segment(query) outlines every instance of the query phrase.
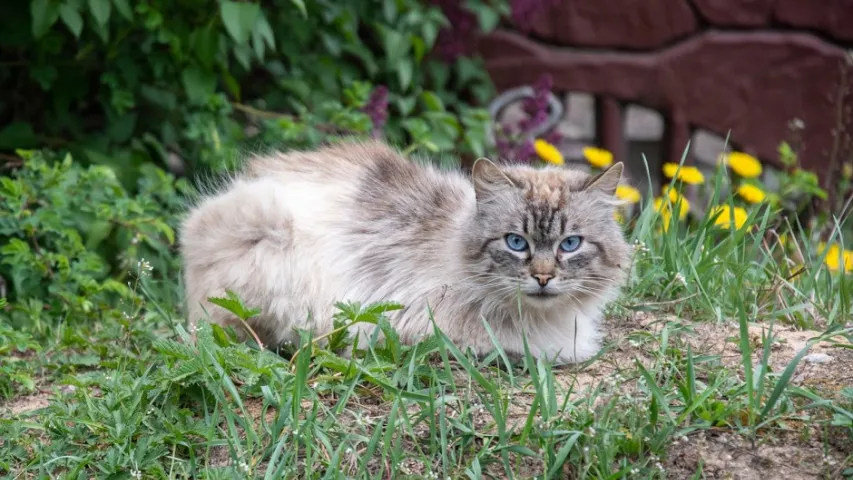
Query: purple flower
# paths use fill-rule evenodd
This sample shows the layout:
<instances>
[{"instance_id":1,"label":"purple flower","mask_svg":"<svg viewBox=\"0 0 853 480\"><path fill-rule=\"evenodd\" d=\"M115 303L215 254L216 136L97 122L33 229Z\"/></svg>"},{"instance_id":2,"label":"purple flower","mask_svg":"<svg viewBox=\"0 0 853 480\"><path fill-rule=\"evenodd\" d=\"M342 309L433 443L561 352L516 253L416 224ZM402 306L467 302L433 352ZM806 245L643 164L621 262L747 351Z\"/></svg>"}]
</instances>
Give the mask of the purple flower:
<instances>
[{"instance_id":1,"label":"purple flower","mask_svg":"<svg viewBox=\"0 0 853 480\"><path fill-rule=\"evenodd\" d=\"M527 163L531 163L534 158L535 158L536 154L533 140L529 138L523 141L523 142L515 152L516 160L520 162Z\"/></svg>"},{"instance_id":2,"label":"purple flower","mask_svg":"<svg viewBox=\"0 0 853 480\"><path fill-rule=\"evenodd\" d=\"M388 119L388 89L383 84L374 89L365 105L360 109L364 112L371 118L372 126L372 137L378 139Z\"/></svg>"},{"instance_id":3,"label":"purple flower","mask_svg":"<svg viewBox=\"0 0 853 480\"><path fill-rule=\"evenodd\" d=\"M543 10L545 10L549 7L558 5L560 0L511 0L511 15L514 23L518 29L525 33L529 32L532 28L533 21L536 14Z\"/></svg>"},{"instance_id":4,"label":"purple flower","mask_svg":"<svg viewBox=\"0 0 853 480\"><path fill-rule=\"evenodd\" d=\"M476 18L473 13L466 9L459 0L432 0L431 3L439 7L449 22L451 26L442 28L436 41L438 50L446 62L452 62L467 53L469 41L473 36L477 26Z\"/></svg>"},{"instance_id":5,"label":"purple flower","mask_svg":"<svg viewBox=\"0 0 853 480\"><path fill-rule=\"evenodd\" d=\"M537 157L534 146L534 139L531 134L535 130L547 122L549 115L549 97L554 84L551 75L543 74L533 85L533 97L523 100L522 107L528 117L519 121L517 125L505 124L495 126L495 146L501 158L506 161L515 162L530 163ZM560 144L563 135L553 129L542 138L552 144Z\"/></svg>"}]
</instances>

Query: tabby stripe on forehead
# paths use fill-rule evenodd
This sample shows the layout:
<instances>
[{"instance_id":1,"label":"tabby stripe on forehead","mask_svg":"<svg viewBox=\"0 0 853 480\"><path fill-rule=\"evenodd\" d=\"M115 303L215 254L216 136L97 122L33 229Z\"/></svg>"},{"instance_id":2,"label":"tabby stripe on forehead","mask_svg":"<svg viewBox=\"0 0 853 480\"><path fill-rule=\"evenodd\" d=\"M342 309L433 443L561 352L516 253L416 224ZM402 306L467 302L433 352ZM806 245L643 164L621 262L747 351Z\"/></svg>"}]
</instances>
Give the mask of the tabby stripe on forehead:
<instances>
[{"instance_id":1,"label":"tabby stripe on forehead","mask_svg":"<svg viewBox=\"0 0 853 480\"><path fill-rule=\"evenodd\" d=\"M550 218L548 215L548 207L544 205L537 209L538 217L538 227L540 231L540 234L545 235L550 231Z\"/></svg>"},{"instance_id":2,"label":"tabby stripe on forehead","mask_svg":"<svg viewBox=\"0 0 853 480\"><path fill-rule=\"evenodd\" d=\"M560 218L560 233L561 235L566 232L567 219L565 215L561 213Z\"/></svg>"},{"instance_id":3,"label":"tabby stripe on forehead","mask_svg":"<svg viewBox=\"0 0 853 480\"><path fill-rule=\"evenodd\" d=\"M556 210L552 209L550 211L550 215L548 220L548 224L546 232L550 233L553 225L554 218L556 214Z\"/></svg>"},{"instance_id":4,"label":"tabby stripe on forehead","mask_svg":"<svg viewBox=\"0 0 853 480\"><path fill-rule=\"evenodd\" d=\"M528 217L526 214L523 219L523 231L525 234L529 234L528 227Z\"/></svg>"}]
</instances>

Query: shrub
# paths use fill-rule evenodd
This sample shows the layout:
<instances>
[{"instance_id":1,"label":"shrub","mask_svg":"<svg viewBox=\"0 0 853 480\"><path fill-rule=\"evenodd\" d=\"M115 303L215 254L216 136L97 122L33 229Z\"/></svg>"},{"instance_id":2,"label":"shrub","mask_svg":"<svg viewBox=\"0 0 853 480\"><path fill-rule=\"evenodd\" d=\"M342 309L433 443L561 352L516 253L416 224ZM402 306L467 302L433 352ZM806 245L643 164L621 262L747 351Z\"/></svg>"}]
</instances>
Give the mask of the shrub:
<instances>
[{"instance_id":1,"label":"shrub","mask_svg":"<svg viewBox=\"0 0 853 480\"><path fill-rule=\"evenodd\" d=\"M362 109L372 89L381 85L388 89L386 108L391 112L384 132L392 141L437 151L483 152L486 114L465 100L485 100L492 93L487 77L476 61L463 57L448 65L430 56L437 37L447 20L437 7L417 0L378 2L363 0L340 2L336 0L273 0L262 3L202 0L183 2L108 0L33 0L29 2L5 2L0 8L0 88L4 92L0 114L0 149L10 154L17 148L49 147L70 151L78 162L113 166L127 188L132 186L139 167L147 163L189 172L227 166L244 150L266 146L309 146L337 133L370 134L372 127L370 115ZM489 2L472 2L470 7L492 27L497 16Z\"/></svg>"},{"instance_id":2,"label":"shrub","mask_svg":"<svg viewBox=\"0 0 853 480\"><path fill-rule=\"evenodd\" d=\"M31 375L40 364L61 364L55 373L104 362L116 354L91 339L128 340L131 331L152 337L155 323L169 324L181 300L179 264L174 251L180 211L195 192L192 180L233 167L247 151L268 148L308 148L344 135L384 137L411 152L426 150L451 163L459 160L448 153L484 155L488 113L477 105L493 95L488 77L477 60L461 56L448 61L432 54L440 31L449 24L439 7L419 0L374 1L284 0L253 2L198 0L183 2L108 0L34 0L0 4L0 175L0 300L0 331L25 331L0 343L0 353L9 357L0 364L0 395L9 396L19 387L35 388ZM480 18L479 26L493 28L500 13L507 11L503 1L472 1L463 8ZM49 349L36 346L57 340L79 353L63 361L24 361ZM12 365L32 364L30 370L10 369Z\"/></svg>"}]
</instances>

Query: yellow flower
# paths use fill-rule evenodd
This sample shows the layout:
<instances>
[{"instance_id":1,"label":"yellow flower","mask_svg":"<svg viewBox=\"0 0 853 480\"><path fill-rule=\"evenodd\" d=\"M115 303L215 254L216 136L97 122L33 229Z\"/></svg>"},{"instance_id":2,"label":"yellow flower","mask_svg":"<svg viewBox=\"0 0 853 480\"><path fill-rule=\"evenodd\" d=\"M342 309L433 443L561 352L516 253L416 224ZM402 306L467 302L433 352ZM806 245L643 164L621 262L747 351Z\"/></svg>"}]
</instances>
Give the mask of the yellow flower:
<instances>
[{"instance_id":1,"label":"yellow flower","mask_svg":"<svg viewBox=\"0 0 853 480\"><path fill-rule=\"evenodd\" d=\"M737 194L743 198L748 202L754 204L763 202L766 196L765 192L761 189L753 185L747 184L741 184L737 189Z\"/></svg>"},{"instance_id":2,"label":"yellow flower","mask_svg":"<svg viewBox=\"0 0 853 480\"><path fill-rule=\"evenodd\" d=\"M673 163L665 163L663 166L664 175L668 178L675 178L677 173L677 178L687 184L700 184L704 182L704 176L698 168L694 166L681 166L679 170L679 164Z\"/></svg>"},{"instance_id":3,"label":"yellow flower","mask_svg":"<svg viewBox=\"0 0 853 480\"><path fill-rule=\"evenodd\" d=\"M632 204L635 204L639 202L641 198L641 195L638 189L628 185L618 185L615 193L616 197L626 201Z\"/></svg>"},{"instance_id":4,"label":"yellow flower","mask_svg":"<svg viewBox=\"0 0 853 480\"><path fill-rule=\"evenodd\" d=\"M748 154L741 152L732 152L726 156L726 163L736 174L744 178L755 178L762 174L762 165L756 158Z\"/></svg>"},{"instance_id":5,"label":"yellow flower","mask_svg":"<svg viewBox=\"0 0 853 480\"><path fill-rule=\"evenodd\" d=\"M625 219L623 214L620 210L615 210L613 213L614 218L619 224L624 223Z\"/></svg>"},{"instance_id":6,"label":"yellow flower","mask_svg":"<svg viewBox=\"0 0 853 480\"><path fill-rule=\"evenodd\" d=\"M831 271L838 271L843 269L843 272L853 272L853 251L849 250L842 250L838 244L830 245L825 258L825 263ZM825 248L825 244L821 244L819 247L819 254L823 256L823 249Z\"/></svg>"},{"instance_id":7,"label":"yellow flower","mask_svg":"<svg viewBox=\"0 0 853 480\"><path fill-rule=\"evenodd\" d=\"M722 206L713 207L709 214L713 216L720 212L715 220L715 224L725 229L729 229L733 223L737 229L742 229L748 218L748 213L742 207L736 207L732 210L729 205L720 205Z\"/></svg>"},{"instance_id":8,"label":"yellow flower","mask_svg":"<svg viewBox=\"0 0 853 480\"><path fill-rule=\"evenodd\" d=\"M664 232L668 231L671 221L671 212L667 205L664 202L662 198L659 197L654 200L654 206L656 211L658 211L661 218L663 229Z\"/></svg>"},{"instance_id":9,"label":"yellow flower","mask_svg":"<svg viewBox=\"0 0 853 480\"><path fill-rule=\"evenodd\" d=\"M679 218L684 219L687 215L689 213L690 205L689 201L675 189L668 185L664 185L662 188L662 194L669 197L669 202L674 206L679 206ZM663 199L661 197L660 202L656 201L655 204L656 209L660 210L659 206L668 207L663 203Z\"/></svg>"},{"instance_id":10,"label":"yellow flower","mask_svg":"<svg viewBox=\"0 0 853 480\"><path fill-rule=\"evenodd\" d=\"M610 165L613 161L613 156L611 152L603 149L591 147L585 147L583 150L583 157L593 166L599 168L604 168Z\"/></svg>"},{"instance_id":11,"label":"yellow flower","mask_svg":"<svg viewBox=\"0 0 853 480\"><path fill-rule=\"evenodd\" d=\"M669 204L663 197L657 197L654 201L654 207L661 217L663 224L663 230L668 231L672 216L672 211ZM672 204L673 206L677 206L679 209L679 213L678 217L681 221L685 218L689 211L689 205L686 199L681 196L681 201Z\"/></svg>"},{"instance_id":12,"label":"yellow flower","mask_svg":"<svg viewBox=\"0 0 853 480\"><path fill-rule=\"evenodd\" d=\"M561 165L565 164L563 154L552 144L542 139L537 139L534 143L534 148L537 155L545 162L556 165Z\"/></svg>"}]
</instances>

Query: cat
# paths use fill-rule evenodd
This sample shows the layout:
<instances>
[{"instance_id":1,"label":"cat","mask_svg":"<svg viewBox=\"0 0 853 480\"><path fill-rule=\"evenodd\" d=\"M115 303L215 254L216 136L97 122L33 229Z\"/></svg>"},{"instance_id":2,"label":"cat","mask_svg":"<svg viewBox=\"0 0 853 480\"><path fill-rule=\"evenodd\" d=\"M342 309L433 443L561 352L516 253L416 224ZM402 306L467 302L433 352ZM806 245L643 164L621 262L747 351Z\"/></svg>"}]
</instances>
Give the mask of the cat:
<instances>
[{"instance_id":1,"label":"cat","mask_svg":"<svg viewBox=\"0 0 853 480\"><path fill-rule=\"evenodd\" d=\"M402 304L404 309L387 313L402 342L410 344L433 332L432 319L457 346L483 356L495 347L482 321L487 321L504 352L516 358L524 355L523 335L533 356L561 364L587 360L600 350L601 335L599 325L605 306L619 296L630 251L613 213L618 203L614 193L623 176L621 162L594 176L568 168L497 164L481 158L468 174L409 159L380 141L349 141L312 150L253 156L229 184L192 207L182 224L180 236L190 328L202 318L224 326L233 326L245 340L248 330L229 312L208 302L208 297L223 295L227 288L238 294L248 306L261 308L261 314L247 322L264 345L273 346L297 340L293 327L312 330L317 336L331 330L336 301L359 301L362 305L386 300ZM353 334L370 335L373 324L355 324Z\"/></svg>"}]
</instances>

